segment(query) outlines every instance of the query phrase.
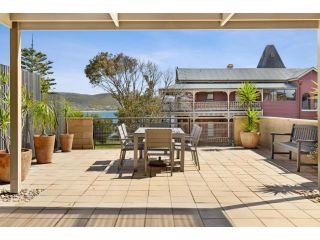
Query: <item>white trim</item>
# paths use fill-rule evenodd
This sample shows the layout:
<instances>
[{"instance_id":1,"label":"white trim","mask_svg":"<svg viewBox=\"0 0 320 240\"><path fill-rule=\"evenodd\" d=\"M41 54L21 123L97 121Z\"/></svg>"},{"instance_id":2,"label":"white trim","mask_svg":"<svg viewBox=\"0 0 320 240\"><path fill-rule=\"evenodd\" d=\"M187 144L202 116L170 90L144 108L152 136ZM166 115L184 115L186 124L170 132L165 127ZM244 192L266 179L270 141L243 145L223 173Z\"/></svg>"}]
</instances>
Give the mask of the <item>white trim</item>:
<instances>
[{"instance_id":1,"label":"white trim","mask_svg":"<svg viewBox=\"0 0 320 240\"><path fill-rule=\"evenodd\" d=\"M317 112L317 109L301 109L302 112Z\"/></svg>"}]
</instances>

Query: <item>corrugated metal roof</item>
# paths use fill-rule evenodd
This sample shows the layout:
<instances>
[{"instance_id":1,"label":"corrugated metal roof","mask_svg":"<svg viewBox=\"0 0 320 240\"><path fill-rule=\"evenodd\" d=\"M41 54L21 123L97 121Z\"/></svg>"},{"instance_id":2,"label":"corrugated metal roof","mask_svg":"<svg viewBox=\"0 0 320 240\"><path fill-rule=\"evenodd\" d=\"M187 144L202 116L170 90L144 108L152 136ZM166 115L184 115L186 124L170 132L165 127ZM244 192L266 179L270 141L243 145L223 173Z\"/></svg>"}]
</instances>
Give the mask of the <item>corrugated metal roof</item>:
<instances>
[{"instance_id":1,"label":"corrugated metal roof","mask_svg":"<svg viewBox=\"0 0 320 240\"><path fill-rule=\"evenodd\" d=\"M260 81L286 81L296 79L307 72L314 68L235 68L231 69L223 68L225 69L213 68L202 69L192 68L177 68L177 82L210 82L214 81L218 82L223 81L251 81L255 82Z\"/></svg>"},{"instance_id":2,"label":"corrugated metal roof","mask_svg":"<svg viewBox=\"0 0 320 240\"><path fill-rule=\"evenodd\" d=\"M203 89L207 90L216 89L238 89L241 85L240 81L239 83L220 83L192 84L194 83L186 84L176 84L170 87L169 88L169 89L182 90L188 89L189 90L194 90ZM296 86L292 84L288 83L256 83L256 87L259 89L296 89Z\"/></svg>"}]
</instances>

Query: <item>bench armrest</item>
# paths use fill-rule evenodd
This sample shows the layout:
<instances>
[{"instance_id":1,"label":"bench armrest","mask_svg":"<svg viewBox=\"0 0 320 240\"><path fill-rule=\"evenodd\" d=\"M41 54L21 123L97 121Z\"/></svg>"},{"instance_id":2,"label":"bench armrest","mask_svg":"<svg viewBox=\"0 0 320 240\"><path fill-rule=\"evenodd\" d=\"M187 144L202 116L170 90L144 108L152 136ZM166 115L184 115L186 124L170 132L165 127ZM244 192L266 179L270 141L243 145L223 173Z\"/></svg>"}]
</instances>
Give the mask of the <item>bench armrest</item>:
<instances>
[{"instance_id":1,"label":"bench armrest","mask_svg":"<svg viewBox=\"0 0 320 240\"><path fill-rule=\"evenodd\" d=\"M286 135L291 136L291 133L278 133L273 132L270 134L275 136L276 135Z\"/></svg>"},{"instance_id":2,"label":"bench armrest","mask_svg":"<svg viewBox=\"0 0 320 240\"><path fill-rule=\"evenodd\" d=\"M309 140L297 139L296 142L301 143L315 143L318 141L316 140Z\"/></svg>"}]
</instances>

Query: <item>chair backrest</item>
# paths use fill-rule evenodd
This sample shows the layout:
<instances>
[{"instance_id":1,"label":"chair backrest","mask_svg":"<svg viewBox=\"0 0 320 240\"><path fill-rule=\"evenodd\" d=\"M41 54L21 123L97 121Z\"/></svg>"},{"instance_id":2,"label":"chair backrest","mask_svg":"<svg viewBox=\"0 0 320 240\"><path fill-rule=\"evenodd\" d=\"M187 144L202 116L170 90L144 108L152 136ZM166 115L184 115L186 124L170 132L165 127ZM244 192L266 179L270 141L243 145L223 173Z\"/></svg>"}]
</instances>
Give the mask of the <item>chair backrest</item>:
<instances>
[{"instance_id":1,"label":"chair backrest","mask_svg":"<svg viewBox=\"0 0 320 240\"><path fill-rule=\"evenodd\" d=\"M301 144L304 146L315 148L318 140L318 126L307 125L293 124L292 129L290 140L291 142L295 142L299 139L304 140L310 140L315 142L305 142Z\"/></svg>"},{"instance_id":2,"label":"chair backrest","mask_svg":"<svg viewBox=\"0 0 320 240\"><path fill-rule=\"evenodd\" d=\"M121 125L123 132L124 135L127 139L128 135L127 128L125 124L126 123L122 123Z\"/></svg>"},{"instance_id":3,"label":"chair backrest","mask_svg":"<svg viewBox=\"0 0 320 240\"><path fill-rule=\"evenodd\" d=\"M145 150L152 148L166 148L171 150L172 148L172 130L170 129L146 129L145 132Z\"/></svg>"},{"instance_id":4,"label":"chair backrest","mask_svg":"<svg viewBox=\"0 0 320 240\"><path fill-rule=\"evenodd\" d=\"M194 129L195 128L193 136L191 136L191 142L194 147L198 147L197 146L199 142L202 131L202 127L201 127L198 125L194 125Z\"/></svg>"},{"instance_id":5,"label":"chair backrest","mask_svg":"<svg viewBox=\"0 0 320 240\"><path fill-rule=\"evenodd\" d=\"M317 141L318 137L317 131L318 133L318 127L316 126L309 125L305 125L293 124L292 130L291 137L290 141L293 141L294 142L299 139L304 140L310 140Z\"/></svg>"},{"instance_id":6,"label":"chair backrest","mask_svg":"<svg viewBox=\"0 0 320 240\"><path fill-rule=\"evenodd\" d=\"M192 131L191 129L190 137L193 137L198 126L199 128L199 125L195 124L193 124Z\"/></svg>"},{"instance_id":7,"label":"chair backrest","mask_svg":"<svg viewBox=\"0 0 320 240\"><path fill-rule=\"evenodd\" d=\"M118 129L120 138L120 141L122 145L126 144L126 137L123 131L122 125L118 125Z\"/></svg>"}]
</instances>

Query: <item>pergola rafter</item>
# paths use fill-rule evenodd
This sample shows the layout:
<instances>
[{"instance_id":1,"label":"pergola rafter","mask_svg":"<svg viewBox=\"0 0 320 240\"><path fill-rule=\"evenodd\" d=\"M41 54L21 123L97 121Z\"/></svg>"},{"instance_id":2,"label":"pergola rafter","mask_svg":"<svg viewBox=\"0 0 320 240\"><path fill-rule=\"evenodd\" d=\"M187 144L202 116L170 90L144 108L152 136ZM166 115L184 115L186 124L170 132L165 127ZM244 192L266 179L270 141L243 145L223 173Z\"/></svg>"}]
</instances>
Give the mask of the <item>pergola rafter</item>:
<instances>
[{"instance_id":1,"label":"pergola rafter","mask_svg":"<svg viewBox=\"0 0 320 240\"><path fill-rule=\"evenodd\" d=\"M112 18L113 21L115 26L118 27L119 27L119 18L118 13L109 13L111 18Z\"/></svg>"},{"instance_id":2,"label":"pergola rafter","mask_svg":"<svg viewBox=\"0 0 320 240\"><path fill-rule=\"evenodd\" d=\"M235 13L222 13L222 19L220 25L222 27L233 17Z\"/></svg>"}]
</instances>

